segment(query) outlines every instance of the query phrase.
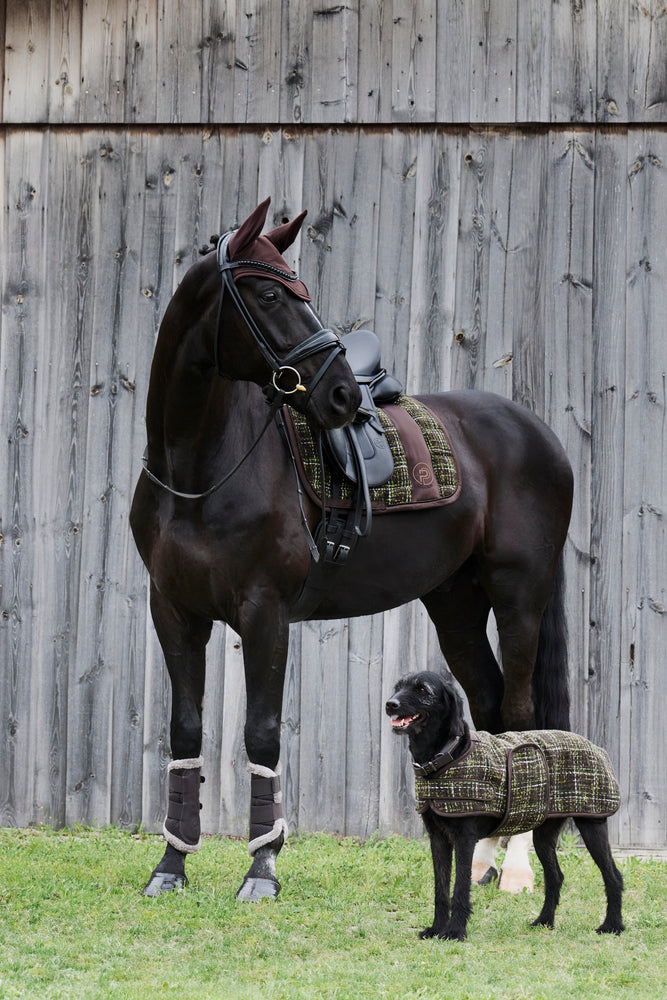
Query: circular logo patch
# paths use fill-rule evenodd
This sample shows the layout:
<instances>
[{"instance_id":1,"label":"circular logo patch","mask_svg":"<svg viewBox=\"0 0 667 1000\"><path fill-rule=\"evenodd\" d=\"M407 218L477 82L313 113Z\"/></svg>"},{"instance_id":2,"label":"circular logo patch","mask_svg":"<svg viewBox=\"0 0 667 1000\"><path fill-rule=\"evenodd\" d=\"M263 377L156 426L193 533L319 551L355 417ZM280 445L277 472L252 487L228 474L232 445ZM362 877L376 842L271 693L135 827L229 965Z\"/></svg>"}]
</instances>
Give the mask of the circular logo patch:
<instances>
[{"instance_id":1,"label":"circular logo patch","mask_svg":"<svg viewBox=\"0 0 667 1000\"><path fill-rule=\"evenodd\" d=\"M434 479L432 468L427 463L420 462L415 465L412 470L412 476L415 482L420 485L425 487L429 486L433 483Z\"/></svg>"}]
</instances>

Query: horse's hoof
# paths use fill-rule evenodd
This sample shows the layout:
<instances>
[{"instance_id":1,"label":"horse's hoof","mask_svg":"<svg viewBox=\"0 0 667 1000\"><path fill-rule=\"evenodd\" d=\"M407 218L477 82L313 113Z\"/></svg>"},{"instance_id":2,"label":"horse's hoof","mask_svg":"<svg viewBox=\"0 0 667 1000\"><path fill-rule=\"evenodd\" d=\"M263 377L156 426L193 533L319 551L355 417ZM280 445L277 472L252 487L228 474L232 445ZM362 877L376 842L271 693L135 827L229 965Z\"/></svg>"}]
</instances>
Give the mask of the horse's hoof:
<instances>
[{"instance_id":1,"label":"horse's hoof","mask_svg":"<svg viewBox=\"0 0 667 1000\"><path fill-rule=\"evenodd\" d=\"M180 875L169 873L154 871L142 891L142 895L150 897L159 896L168 892L181 892L187 884L187 879L185 875Z\"/></svg>"},{"instance_id":2,"label":"horse's hoof","mask_svg":"<svg viewBox=\"0 0 667 1000\"><path fill-rule=\"evenodd\" d=\"M489 866L485 872L478 878L474 880L476 885L484 886L488 885L498 879L498 870L493 866Z\"/></svg>"},{"instance_id":3,"label":"horse's hoof","mask_svg":"<svg viewBox=\"0 0 667 1000\"><path fill-rule=\"evenodd\" d=\"M246 877L236 895L236 899L243 902L251 902L258 901L265 898L276 898L280 890L280 884L276 879L253 877Z\"/></svg>"},{"instance_id":4,"label":"horse's hoof","mask_svg":"<svg viewBox=\"0 0 667 1000\"><path fill-rule=\"evenodd\" d=\"M534 888L534 876L531 868L521 869L507 869L502 868L500 877L499 890L513 894L520 894L524 892L532 893Z\"/></svg>"}]
</instances>

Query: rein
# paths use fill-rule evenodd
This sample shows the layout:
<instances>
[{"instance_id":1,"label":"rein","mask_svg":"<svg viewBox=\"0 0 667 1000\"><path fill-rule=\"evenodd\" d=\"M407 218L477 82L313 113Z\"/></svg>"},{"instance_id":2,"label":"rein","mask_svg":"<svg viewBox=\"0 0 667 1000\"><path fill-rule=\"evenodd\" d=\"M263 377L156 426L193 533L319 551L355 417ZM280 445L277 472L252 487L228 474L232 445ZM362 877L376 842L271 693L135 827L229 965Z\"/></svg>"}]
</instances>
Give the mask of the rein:
<instances>
[{"instance_id":1,"label":"rein","mask_svg":"<svg viewBox=\"0 0 667 1000\"><path fill-rule=\"evenodd\" d=\"M219 343L221 335L221 319L225 292L229 293L234 305L252 336L261 355L271 370L271 381L262 389L269 407L269 414L259 434L249 449L229 472L219 481L203 492L193 493L178 491L162 481L148 469L147 448L142 458L143 468L149 480L173 496L189 500L207 499L229 481L256 448L283 403L285 396L305 391L304 406L308 403L313 391L339 353L345 353L345 347L337 333L331 329L322 328L312 334L281 358L276 354L252 316L233 280L233 271L240 267L251 267L255 270L266 273L267 277L279 278L289 281L299 280L295 271L286 271L262 261L247 260L231 261L229 257L229 243L233 233L229 232L219 239L217 247L217 259L222 278L222 282L217 315L214 348L215 365L219 376L235 380L221 369L219 357ZM296 364L326 349L330 351L307 389L303 384ZM288 388L281 385L286 375L293 383L288 382Z\"/></svg>"}]
</instances>

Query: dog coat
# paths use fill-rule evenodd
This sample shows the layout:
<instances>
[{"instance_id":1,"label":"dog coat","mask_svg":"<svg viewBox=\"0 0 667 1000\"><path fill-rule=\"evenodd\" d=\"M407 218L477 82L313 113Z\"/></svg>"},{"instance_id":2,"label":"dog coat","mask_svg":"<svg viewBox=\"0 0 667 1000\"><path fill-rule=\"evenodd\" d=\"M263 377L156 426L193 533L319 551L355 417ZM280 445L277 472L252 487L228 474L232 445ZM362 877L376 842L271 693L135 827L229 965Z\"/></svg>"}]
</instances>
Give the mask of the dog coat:
<instances>
[{"instance_id":1,"label":"dog coat","mask_svg":"<svg viewBox=\"0 0 667 1000\"><path fill-rule=\"evenodd\" d=\"M492 835L508 835L533 829L550 817L585 816L603 818L616 812L620 804L619 786L606 751L578 735L565 731L546 730L492 734L485 732L470 733L470 749L432 774L426 776L415 774L416 811L423 813L430 809L439 815L457 817L486 815L498 817L499 823Z\"/></svg>"}]
</instances>

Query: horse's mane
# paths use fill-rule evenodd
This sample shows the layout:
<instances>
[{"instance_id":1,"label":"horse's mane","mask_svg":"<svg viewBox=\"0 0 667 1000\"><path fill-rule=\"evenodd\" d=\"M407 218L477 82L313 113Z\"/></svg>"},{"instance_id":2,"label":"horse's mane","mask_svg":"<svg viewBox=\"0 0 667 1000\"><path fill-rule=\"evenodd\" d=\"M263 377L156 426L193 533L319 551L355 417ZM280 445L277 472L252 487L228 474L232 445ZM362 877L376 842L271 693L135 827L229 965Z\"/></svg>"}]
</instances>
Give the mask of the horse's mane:
<instances>
[{"instance_id":1,"label":"horse's mane","mask_svg":"<svg viewBox=\"0 0 667 1000\"><path fill-rule=\"evenodd\" d=\"M213 235L209 237L209 244L204 244L199 250L199 254L203 256L217 249L217 246L221 238L221 235Z\"/></svg>"}]
</instances>

